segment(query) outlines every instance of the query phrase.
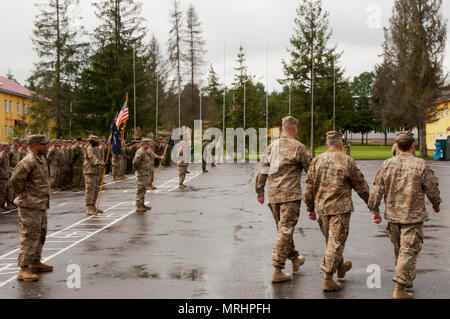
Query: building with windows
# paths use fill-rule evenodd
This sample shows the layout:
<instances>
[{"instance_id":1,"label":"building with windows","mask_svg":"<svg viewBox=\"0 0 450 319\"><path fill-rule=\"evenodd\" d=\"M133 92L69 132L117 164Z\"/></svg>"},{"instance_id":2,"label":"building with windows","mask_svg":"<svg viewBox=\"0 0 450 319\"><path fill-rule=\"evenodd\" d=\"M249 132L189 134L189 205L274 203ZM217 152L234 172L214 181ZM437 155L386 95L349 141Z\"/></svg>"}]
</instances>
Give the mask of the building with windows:
<instances>
[{"instance_id":1,"label":"building with windows","mask_svg":"<svg viewBox=\"0 0 450 319\"><path fill-rule=\"evenodd\" d=\"M27 125L27 111L32 104L32 98L33 92L19 84L6 78L7 77L0 76L0 142L8 142L16 131L16 136L20 136L22 138L26 138L28 134ZM51 140L53 137L48 128L47 132L41 132L41 134L45 134Z\"/></svg>"},{"instance_id":2,"label":"building with windows","mask_svg":"<svg viewBox=\"0 0 450 319\"><path fill-rule=\"evenodd\" d=\"M447 139L448 136L450 136L450 94L447 94L437 100L436 103L438 105L434 120L429 122L426 129L427 133L427 146L428 150L433 151L436 149L435 144L437 139Z\"/></svg>"}]
</instances>

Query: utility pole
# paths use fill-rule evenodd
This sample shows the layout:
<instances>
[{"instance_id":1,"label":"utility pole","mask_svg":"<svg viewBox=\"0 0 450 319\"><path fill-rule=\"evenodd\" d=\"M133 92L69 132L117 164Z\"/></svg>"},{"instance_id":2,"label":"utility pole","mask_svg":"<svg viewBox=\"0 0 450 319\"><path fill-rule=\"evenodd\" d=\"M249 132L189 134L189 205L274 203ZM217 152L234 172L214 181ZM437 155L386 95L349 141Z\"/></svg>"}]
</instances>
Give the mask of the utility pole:
<instances>
[{"instance_id":1,"label":"utility pole","mask_svg":"<svg viewBox=\"0 0 450 319\"><path fill-rule=\"evenodd\" d=\"M269 131L268 125L269 127L269 106L268 102L269 96L269 77L268 73L269 73L268 69L269 49L268 44L266 44L266 125L267 135Z\"/></svg>"},{"instance_id":2,"label":"utility pole","mask_svg":"<svg viewBox=\"0 0 450 319\"><path fill-rule=\"evenodd\" d=\"M70 139L72 139L72 113L73 115L72 110L72 102L71 100L70 107L70 124L69 122L70 126L69 124L70 128Z\"/></svg>"},{"instance_id":3,"label":"utility pole","mask_svg":"<svg viewBox=\"0 0 450 319\"><path fill-rule=\"evenodd\" d=\"M335 132L336 128L336 68L335 64L336 62L336 58L334 55L333 66L334 75L333 90L333 129Z\"/></svg>"},{"instance_id":4,"label":"utility pole","mask_svg":"<svg viewBox=\"0 0 450 319\"><path fill-rule=\"evenodd\" d=\"M244 111L243 128L245 132L246 129L246 88L247 78L246 76L244 83Z\"/></svg>"},{"instance_id":5,"label":"utility pole","mask_svg":"<svg viewBox=\"0 0 450 319\"><path fill-rule=\"evenodd\" d=\"M292 114L292 80L290 81L289 96L289 116L293 115Z\"/></svg>"},{"instance_id":6,"label":"utility pole","mask_svg":"<svg viewBox=\"0 0 450 319\"><path fill-rule=\"evenodd\" d=\"M314 29L313 22L311 22L311 142L310 140L311 148L311 155L314 159L315 155L314 136Z\"/></svg>"},{"instance_id":7,"label":"utility pole","mask_svg":"<svg viewBox=\"0 0 450 319\"><path fill-rule=\"evenodd\" d=\"M224 46L224 83L223 102L223 128L222 133L224 137L225 135L225 117L226 99L226 43Z\"/></svg>"},{"instance_id":8,"label":"utility pole","mask_svg":"<svg viewBox=\"0 0 450 319\"><path fill-rule=\"evenodd\" d=\"M200 88L200 121L202 121L202 91Z\"/></svg>"},{"instance_id":9,"label":"utility pole","mask_svg":"<svg viewBox=\"0 0 450 319\"><path fill-rule=\"evenodd\" d=\"M155 140L159 139L158 138L159 133L158 130L159 118L158 120L159 114L158 115L159 111L159 75L157 72L156 81L156 122L155 129L156 127L155 134Z\"/></svg>"},{"instance_id":10,"label":"utility pole","mask_svg":"<svg viewBox=\"0 0 450 319\"><path fill-rule=\"evenodd\" d=\"M135 49L133 46L133 71L134 89L134 138L136 141L137 137L136 120L136 76L135 57Z\"/></svg>"}]
</instances>

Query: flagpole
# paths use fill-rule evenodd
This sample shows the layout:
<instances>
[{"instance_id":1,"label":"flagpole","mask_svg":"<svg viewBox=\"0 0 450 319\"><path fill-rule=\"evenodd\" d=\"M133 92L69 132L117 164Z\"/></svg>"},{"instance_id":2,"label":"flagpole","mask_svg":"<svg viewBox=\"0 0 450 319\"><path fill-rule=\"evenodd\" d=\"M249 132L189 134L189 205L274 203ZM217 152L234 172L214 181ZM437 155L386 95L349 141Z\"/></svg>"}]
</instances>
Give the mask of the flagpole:
<instances>
[{"instance_id":1,"label":"flagpole","mask_svg":"<svg viewBox=\"0 0 450 319\"><path fill-rule=\"evenodd\" d=\"M133 70L134 88L134 137L135 141L137 139L136 122L136 75L135 56L135 49L133 46Z\"/></svg>"},{"instance_id":2,"label":"flagpole","mask_svg":"<svg viewBox=\"0 0 450 319\"><path fill-rule=\"evenodd\" d=\"M111 133L108 140L108 150L106 158L105 165L103 172L101 183L100 187L98 200L97 205L97 210L99 210L102 194L103 187L105 175L106 175L106 168L109 158L111 150L111 145L112 131Z\"/></svg>"},{"instance_id":3,"label":"flagpole","mask_svg":"<svg viewBox=\"0 0 450 319\"><path fill-rule=\"evenodd\" d=\"M156 180L159 174L159 172L162 166L163 162L166 155L169 144L166 144L166 146L164 152L162 156L163 159L159 161L161 162L160 163L157 171L154 177L153 181L153 185L155 185Z\"/></svg>"},{"instance_id":4,"label":"flagpole","mask_svg":"<svg viewBox=\"0 0 450 319\"><path fill-rule=\"evenodd\" d=\"M159 139L158 138L158 118L159 96L159 74L157 74L156 91L156 125L155 140Z\"/></svg>"}]
</instances>

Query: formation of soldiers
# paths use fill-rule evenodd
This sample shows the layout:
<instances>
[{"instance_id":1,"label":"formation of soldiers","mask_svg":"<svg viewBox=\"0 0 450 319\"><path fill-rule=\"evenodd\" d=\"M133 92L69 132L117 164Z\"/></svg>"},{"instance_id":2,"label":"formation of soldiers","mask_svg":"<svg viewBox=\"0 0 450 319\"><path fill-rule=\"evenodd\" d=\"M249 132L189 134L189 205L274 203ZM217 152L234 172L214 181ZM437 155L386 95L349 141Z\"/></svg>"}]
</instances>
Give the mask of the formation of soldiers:
<instances>
[{"instance_id":1,"label":"formation of soldiers","mask_svg":"<svg viewBox=\"0 0 450 319\"><path fill-rule=\"evenodd\" d=\"M261 163L256 180L256 188L257 200L263 205L265 201L265 186L268 181L269 206L273 214L277 229L277 236L273 249L272 262L274 269L271 282L277 283L289 281L292 276L283 272L287 260L291 260L293 272L297 272L305 262L305 256L300 256L294 245L293 234L299 218L301 201L305 201L309 219L318 221L320 230L324 236L326 249L320 268L324 273L323 291L328 292L343 289L343 284L332 279L335 273L340 280L352 269L352 262L344 259L343 255L346 241L349 235L351 214L354 210L351 190L355 190L368 206L374 223L380 224L382 220L379 207L384 198L386 206L385 218L388 222L388 232L394 247L395 274L393 278L395 285L393 299L411 299L414 295L404 289L412 287L416 274L416 260L424 242L423 225L428 219L425 203L425 195L429 198L435 213L439 213L441 202L438 179L426 161L414 156L415 141L413 134L409 132L399 132L393 148L395 155L392 159L385 161L376 175L372 192L355 160L343 153L344 142L342 133L333 131L326 134L328 151L311 160L304 145L296 140L298 129L298 121L292 117L286 117L282 123L284 136L269 145ZM302 170L306 173L306 189L303 195L301 189L301 180Z\"/></svg>"}]
</instances>

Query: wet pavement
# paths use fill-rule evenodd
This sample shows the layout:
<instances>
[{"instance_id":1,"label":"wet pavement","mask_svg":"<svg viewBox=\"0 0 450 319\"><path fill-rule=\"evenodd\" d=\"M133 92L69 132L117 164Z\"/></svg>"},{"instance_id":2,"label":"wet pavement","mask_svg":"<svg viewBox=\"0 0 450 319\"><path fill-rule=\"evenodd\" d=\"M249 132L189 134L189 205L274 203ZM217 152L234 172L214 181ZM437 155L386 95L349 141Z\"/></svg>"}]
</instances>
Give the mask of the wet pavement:
<instances>
[{"instance_id":1,"label":"wet pavement","mask_svg":"<svg viewBox=\"0 0 450 319\"><path fill-rule=\"evenodd\" d=\"M274 222L268 207L259 205L255 200L254 183L257 166L253 164L233 164L211 168L209 174L201 174L199 165L190 166L186 190L178 190L176 166L161 170L157 191L147 193L146 199L153 208L149 213L134 213L135 178L129 175L126 181L114 182L107 176L101 207L105 211L104 215L88 218L85 214L84 193L63 192L52 195L51 208L48 213L49 229L43 260L55 266L54 272L41 275L38 283L17 282L15 278L19 236L16 211L0 214L0 298L227 298L241 299L254 298L390 298L392 294L393 248L386 231L386 220L380 225L373 224L368 210L361 199L354 195L355 211L352 217L350 233L344 256L354 264L344 281L344 289L340 292L324 294L321 289L323 275L319 269L325 245L317 223L307 219L304 204L295 234L296 247L306 258L306 263L290 282L282 284L271 284L271 252L276 233ZM418 261L414 291L416 298L450 298L450 163L432 162L432 166L439 177L443 202L441 214L430 213L430 220L425 227L425 242ZM368 288L368 265L378 265L381 270L380 288ZM370 184L382 162L376 161L363 161L359 164ZM78 269L80 288L72 287ZM286 267L290 272L290 261Z\"/></svg>"}]
</instances>

